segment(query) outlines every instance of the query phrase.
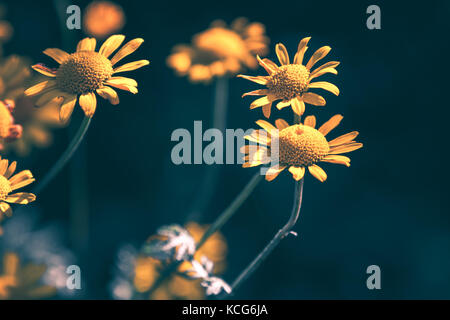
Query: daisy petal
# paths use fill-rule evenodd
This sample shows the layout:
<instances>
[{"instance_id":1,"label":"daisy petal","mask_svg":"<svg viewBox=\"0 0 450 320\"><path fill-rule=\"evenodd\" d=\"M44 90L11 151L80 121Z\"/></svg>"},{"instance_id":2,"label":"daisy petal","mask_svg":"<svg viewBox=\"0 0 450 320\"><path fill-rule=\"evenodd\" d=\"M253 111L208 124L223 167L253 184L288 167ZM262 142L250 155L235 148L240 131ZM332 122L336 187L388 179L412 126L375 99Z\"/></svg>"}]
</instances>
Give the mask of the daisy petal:
<instances>
[{"instance_id":1,"label":"daisy petal","mask_svg":"<svg viewBox=\"0 0 450 320\"><path fill-rule=\"evenodd\" d=\"M244 93L242 96L242 98L246 96L255 96L264 95L268 94L268 90L266 89L258 89L260 90L255 90L250 92Z\"/></svg>"},{"instance_id":2,"label":"daisy petal","mask_svg":"<svg viewBox=\"0 0 450 320\"><path fill-rule=\"evenodd\" d=\"M330 148L330 150L329 154L338 154L350 152L354 151L363 147L363 145L362 143L352 142L351 143L345 144Z\"/></svg>"},{"instance_id":3,"label":"daisy petal","mask_svg":"<svg viewBox=\"0 0 450 320\"><path fill-rule=\"evenodd\" d=\"M285 168L286 170L286 166L282 166L276 165L277 166L272 166L272 167L268 169L265 175L265 177L267 181L271 181L275 179Z\"/></svg>"},{"instance_id":4,"label":"daisy petal","mask_svg":"<svg viewBox=\"0 0 450 320\"><path fill-rule=\"evenodd\" d=\"M327 68L325 68L321 70L316 73L312 73L309 77L309 81L313 80L313 79L318 77L322 75L327 73L331 73L337 75L338 73L336 69L331 67Z\"/></svg>"},{"instance_id":5,"label":"daisy petal","mask_svg":"<svg viewBox=\"0 0 450 320\"><path fill-rule=\"evenodd\" d=\"M280 43L276 45L276 54L278 58L281 65L287 65L290 63L289 58L289 56L286 47L281 43Z\"/></svg>"},{"instance_id":6,"label":"daisy petal","mask_svg":"<svg viewBox=\"0 0 450 320\"><path fill-rule=\"evenodd\" d=\"M337 164L341 164L344 165L348 167L350 166L350 158L340 155L327 155L320 161L325 162Z\"/></svg>"},{"instance_id":7,"label":"daisy petal","mask_svg":"<svg viewBox=\"0 0 450 320\"><path fill-rule=\"evenodd\" d=\"M303 167L296 167L292 166L289 169L289 173L290 171L293 176L293 178L297 181L301 180L304 176L305 172L305 168Z\"/></svg>"},{"instance_id":8,"label":"daisy petal","mask_svg":"<svg viewBox=\"0 0 450 320\"><path fill-rule=\"evenodd\" d=\"M5 159L1 160L0 161L0 176L4 176L5 172L6 172L8 167L9 161Z\"/></svg>"},{"instance_id":9,"label":"daisy petal","mask_svg":"<svg viewBox=\"0 0 450 320\"><path fill-rule=\"evenodd\" d=\"M77 98L76 94L75 96L74 94L73 96L66 98L60 109L60 113L59 114L61 122L65 124L66 123L67 123L72 114L73 111L76 104Z\"/></svg>"},{"instance_id":10,"label":"daisy petal","mask_svg":"<svg viewBox=\"0 0 450 320\"><path fill-rule=\"evenodd\" d=\"M271 109L272 103L268 103L270 104L267 104L263 106L262 105L262 110L265 117L268 118L269 118L271 113Z\"/></svg>"},{"instance_id":11,"label":"daisy petal","mask_svg":"<svg viewBox=\"0 0 450 320\"><path fill-rule=\"evenodd\" d=\"M243 78L245 79L259 84L266 85L268 80L267 81L267 77L259 76L254 77L254 76L241 75L237 75L237 77Z\"/></svg>"},{"instance_id":12,"label":"daisy petal","mask_svg":"<svg viewBox=\"0 0 450 320\"><path fill-rule=\"evenodd\" d=\"M307 38L303 38L299 43L298 48L296 55L294 59L294 63L297 64L302 64L304 56L305 53L308 48L307 45L311 37L305 37Z\"/></svg>"},{"instance_id":13,"label":"daisy petal","mask_svg":"<svg viewBox=\"0 0 450 320\"><path fill-rule=\"evenodd\" d=\"M266 105L270 103L271 103L271 101L268 96L264 96L264 97L257 99L250 104L250 109L252 109Z\"/></svg>"},{"instance_id":14,"label":"daisy petal","mask_svg":"<svg viewBox=\"0 0 450 320\"><path fill-rule=\"evenodd\" d=\"M11 178L9 180L12 186L25 180L32 179L33 179L33 175L32 175L31 171L27 170L23 170L15 175Z\"/></svg>"},{"instance_id":15,"label":"daisy petal","mask_svg":"<svg viewBox=\"0 0 450 320\"><path fill-rule=\"evenodd\" d=\"M103 43L99 51L99 53L108 58L114 51L118 49L123 42L126 36L122 35L112 35Z\"/></svg>"},{"instance_id":16,"label":"daisy petal","mask_svg":"<svg viewBox=\"0 0 450 320\"><path fill-rule=\"evenodd\" d=\"M335 68L341 63L337 61L330 61L318 67L311 72L310 77L315 76L315 74L323 70L323 69L332 68L334 69Z\"/></svg>"},{"instance_id":17,"label":"daisy petal","mask_svg":"<svg viewBox=\"0 0 450 320\"><path fill-rule=\"evenodd\" d=\"M115 54L111 60L111 63L114 67L114 65L125 57L137 50L144 41L145 40L141 38L137 38L132 40L127 43Z\"/></svg>"},{"instance_id":18,"label":"daisy petal","mask_svg":"<svg viewBox=\"0 0 450 320\"><path fill-rule=\"evenodd\" d=\"M318 131L322 133L325 136L332 130L337 126L339 125L343 118L343 116L338 114L339 115L335 115L332 117L319 128Z\"/></svg>"},{"instance_id":19,"label":"daisy petal","mask_svg":"<svg viewBox=\"0 0 450 320\"><path fill-rule=\"evenodd\" d=\"M107 86L105 86L101 88L96 90L99 95L103 98L108 100L111 104L116 105L120 103L119 98L117 92L113 89Z\"/></svg>"},{"instance_id":20,"label":"daisy petal","mask_svg":"<svg viewBox=\"0 0 450 320\"><path fill-rule=\"evenodd\" d=\"M5 202L0 202L0 213L4 214L9 217L11 217L12 213L12 209L11 209L10 205Z\"/></svg>"},{"instance_id":21,"label":"daisy petal","mask_svg":"<svg viewBox=\"0 0 450 320\"><path fill-rule=\"evenodd\" d=\"M312 116L307 116L304 121L304 125L311 126L309 127L315 128L316 123L316 119L314 115L310 115Z\"/></svg>"},{"instance_id":22,"label":"daisy petal","mask_svg":"<svg viewBox=\"0 0 450 320\"><path fill-rule=\"evenodd\" d=\"M20 192L22 193L18 193L10 195L6 197L5 201L11 203L23 204L27 204L36 200L36 196L34 194L30 193Z\"/></svg>"},{"instance_id":23,"label":"daisy petal","mask_svg":"<svg viewBox=\"0 0 450 320\"><path fill-rule=\"evenodd\" d=\"M272 69L275 70L279 69L278 68L278 65L271 60L267 58L262 59L263 62Z\"/></svg>"},{"instance_id":24,"label":"daisy petal","mask_svg":"<svg viewBox=\"0 0 450 320\"><path fill-rule=\"evenodd\" d=\"M60 49L56 48L49 48L45 50L44 49L43 53L52 58L57 62L60 64L69 57L69 54L66 52Z\"/></svg>"},{"instance_id":25,"label":"daisy petal","mask_svg":"<svg viewBox=\"0 0 450 320\"><path fill-rule=\"evenodd\" d=\"M38 72L49 77L56 77L56 71L55 71L52 69L46 67L40 64L35 64L37 65L33 65L32 68L33 69Z\"/></svg>"},{"instance_id":26,"label":"daisy petal","mask_svg":"<svg viewBox=\"0 0 450 320\"><path fill-rule=\"evenodd\" d=\"M84 51L95 51L96 43L96 39L94 38L85 38L78 42L76 50L77 52Z\"/></svg>"},{"instance_id":27,"label":"daisy petal","mask_svg":"<svg viewBox=\"0 0 450 320\"><path fill-rule=\"evenodd\" d=\"M19 189L28 185L34 182L36 180L33 178L29 179L27 179L20 182L16 183L11 186L11 188L13 191Z\"/></svg>"},{"instance_id":28,"label":"daisy petal","mask_svg":"<svg viewBox=\"0 0 450 320\"><path fill-rule=\"evenodd\" d=\"M326 103L325 99L321 96L311 92L307 92L302 95L302 97L303 101L309 104L317 106L324 106Z\"/></svg>"},{"instance_id":29,"label":"daisy petal","mask_svg":"<svg viewBox=\"0 0 450 320\"><path fill-rule=\"evenodd\" d=\"M94 114L96 109L97 103L95 94L91 92L89 92L89 93L81 95L79 99L79 103L84 112L87 118L88 117L92 117Z\"/></svg>"},{"instance_id":30,"label":"daisy petal","mask_svg":"<svg viewBox=\"0 0 450 320\"><path fill-rule=\"evenodd\" d=\"M320 167L314 164L310 166L309 165L308 169L311 174L321 182L323 182L327 179L327 175L324 170Z\"/></svg>"},{"instance_id":31,"label":"daisy petal","mask_svg":"<svg viewBox=\"0 0 450 320\"><path fill-rule=\"evenodd\" d=\"M281 130L290 126L289 125L284 119L277 119L275 122L275 124L278 130Z\"/></svg>"},{"instance_id":32,"label":"daisy petal","mask_svg":"<svg viewBox=\"0 0 450 320\"><path fill-rule=\"evenodd\" d=\"M4 177L7 179L9 179L15 171L16 170L17 162L15 161L11 163L9 167L4 174Z\"/></svg>"},{"instance_id":33,"label":"daisy petal","mask_svg":"<svg viewBox=\"0 0 450 320\"><path fill-rule=\"evenodd\" d=\"M324 82L314 82L309 84L308 87L311 88L318 88L326 90L338 96L340 92L338 88L338 87L331 83L323 81Z\"/></svg>"},{"instance_id":34,"label":"daisy petal","mask_svg":"<svg viewBox=\"0 0 450 320\"><path fill-rule=\"evenodd\" d=\"M296 114L300 116L305 112L305 105L302 99L298 97L297 97L291 100L292 111L293 110L294 112Z\"/></svg>"},{"instance_id":35,"label":"daisy petal","mask_svg":"<svg viewBox=\"0 0 450 320\"><path fill-rule=\"evenodd\" d=\"M289 100L287 101L281 101L277 103L276 107L280 110L291 105L291 101Z\"/></svg>"},{"instance_id":36,"label":"daisy petal","mask_svg":"<svg viewBox=\"0 0 450 320\"><path fill-rule=\"evenodd\" d=\"M124 77L113 77L106 81L107 85L134 93L134 94L138 92L136 86L137 88L137 82L133 79L128 78Z\"/></svg>"},{"instance_id":37,"label":"daisy petal","mask_svg":"<svg viewBox=\"0 0 450 320\"><path fill-rule=\"evenodd\" d=\"M331 48L329 46L325 46L320 48L313 54L313 55L308 62L306 66L307 69L311 70L311 69L314 65L316 63L320 60L322 59L330 52Z\"/></svg>"},{"instance_id":38,"label":"daisy petal","mask_svg":"<svg viewBox=\"0 0 450 320\"><path fill-rule=\"evenodd\" d=\"M114 73L116 73L128 71L132 71L140 68L149 64L150 62L147 60L140 60L134 62L128 63L114 69Z\"/></svg>"},{"instance_id":39,"label":"daisy petal","mask_svg":"<svg viewBox=\"0 0 450 320\"><path fill-rule=\"evenodd\" d=\"M267 121L263 120L257 120L256 123L257 124L264 129L269 133L273 132L278 129L276 128L271 124Z\"/></svg>"},{"instance_id":40,"label":"daisy petal","mask_svg":"<svg viewBox=\"0 0 450 320\"><path fill-rule=\"evenodd\" d=\"M274 68L272 64L269 64L267 63L258 56L260 55L257 55L257 59L259 63L266 71L269 75L270 75L276 71L277 69L277 67Z\"/></svg>"},{"instance_id":41,"label":"daisy petal","mask_svg":"<svg viewBox=\"0 0 450 320\"><path fill-rule=\"evenodd\" d=\"M352 140L358 136L359 132L358 131L355 131L348 133L341 136L330 141L329 144L330 147L335 146L341 145L347 143L352 142Z\"/></svg>"},{"instance_id":42,"label":"daisy petal","mask_svg":"<svg viewBox=\"0 0 450 320\"><path fill-rule=\"evenodd\" d=\"M46 91L49 90L56 88L56 81L50 80L49 81L45 81L37 84L25 90L24 94L28 96L32 96Z\"/></svg>"}]
</instances>

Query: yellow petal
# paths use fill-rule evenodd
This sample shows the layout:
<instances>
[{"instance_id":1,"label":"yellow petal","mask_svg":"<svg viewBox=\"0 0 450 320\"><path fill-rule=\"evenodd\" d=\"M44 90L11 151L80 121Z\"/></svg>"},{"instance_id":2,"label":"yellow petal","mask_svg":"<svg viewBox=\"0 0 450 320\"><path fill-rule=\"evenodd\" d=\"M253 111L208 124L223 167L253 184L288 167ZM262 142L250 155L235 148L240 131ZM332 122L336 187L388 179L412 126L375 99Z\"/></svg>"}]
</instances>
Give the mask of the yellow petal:
<instances>
[{"instance_id":1,"label":"yellow petal","mask_svg":"<svg viewBox=\"0 0 450 320\"><path fill-rule=\"evenodd\" d=\"M111 104L116 105L120 103L119 98L117 92L113 89L107 86L105 86L97 90L97 93L103 98L108 100Z\"/></svg>"},{"instance_id":2,"label":"yellow petal","mask_svg":"<svg viewBox=\"0 0 450 320\"><path fill-rule=\"evenodd\" d=\"M2 160L0 160L0 176L4 176L5 172L7 171L8 165L9 164L8 160L4 159Z\"/></svg>"},{"instance_id":3,"label":"yellow petal","mask_svg":"<svg viewBox=\"0 0 450 320\"><path fill-rule=\"evenodd\" d=\"M310 166L309 165L308 169L311 174L320 181L323 182L327 179L327 175L324 170L320 167L314 164Z\"/></svg>"},{"instance_id":4,"label":"yellow petal","mask_svg":"<svg viewBox=\"0 0 450 320\"><path fill-rule=\"evenodd\" d=\"M340 155L327 155L320 161L331 163L340 164L344 165L348 167L350 166L350 158Z\"/></svg>"},{"instance_id":5,"label":"yellow petal","mask_svg":"<svg viewBox=\"0 0 450 320\"><path fill-rule=\"evenodd\" d=\"M5 202L0 202L0 213L3 214L4 214L9 217L12 215L12 210L10 206L10 205ZM1 218L1 214L0 216Z\"/></svg>"},{"instance_id":6,"label":"yellow petal","mask_svg":"<svg viewBox=\"0 0 450 320\"><path fill-rule=\"evenodd\" d=\"M264 95L268 94L268 90L266 89L258 89L260 90L255 90L250 92L244 93L242 96L242 98L246 96L255 96Z\"/></svg>"},{"instance_id":7,"label":"yellow petal","mask_svg":"<svg viewBox=\"0 0 450 320\"><path fill-rule=\"evenodd\" d=\"M68 53L60 49L56 48L49 48L45 50L44 49L43 53L52 58L57 62L60 64L70 56Z\"/></svg>"},{"instance_id":8,"label":"yellow petal","mask_svg":"<svg viewBox=\"0 0 450 320\"><path fill-rule=\"evenodd\" d=\"M9 179L15 171L16 170L17 162L15 161L13 161L10 165L6 172L5 171L4 177L7 179Z\"/></svg>"},{"instance_id":9,"label":"yellow petal","mask_svg":"<svg viewBox=\"0 0 450 320\"><path fill-rule=\"evenodd\" d=\"M73 96L66 98L60 109L60 114L59 112L60 119L62 123L67 123L72 114L73 111L76 104L77 98L76 94L75 96L74 94Z\"/></svg>"},{"instance_id":10,"label":"yellow petal","mask_svg":"<svg viewBox=\"0 0 450 320\"><path fill-rule=\"evenodd\" d=\"M97 103L95 94L91 92L89 92L89 93L81 95L79 99L79 101L80 105L84 112L87 118L88 117L92 117L94 114L96 109Z\"/></svg>"},{"instance_id":11,"label":"yellow petal","mask_svg":"<svg viewBox=\"0 0 450 320\"><path fill-rule=\"evenodd\" d=\"M56 88L56 81L50 80L46 81L44 81L37 84L25 90L24 94L28 96L33 96L46 91Z\"/></svg>"},{"instance_id":12,"label":"yellow petal","mask_svg":"<svg viewBox=\"0 0 450 320\"><path fill-rule=\"evenodd\" d=\"M339 115L335 115L332 117L319 128L318 131L322 133L325 136L332 130L337 126L339 125L343 118L343 116L338 114Z\"/></svg>"},{"instance_id":13,"label":"yellow petal","mask_svg":"<svg viewBox=\"0 0 450 320\"><path fill-rule=\"evenodd\" d=\"M266 84L268 80L267 77L259 76L254 77L254 76L241 75L237 75L237 77L243 78L259 84L265 85Z\"/></svg>"},{"instance_id":14,"label":"yellow petal","mask_svg":"<svg viewBox=\"0 0 450 320\"><path fill-rule=\"evenodd\" d=\"M289 173L290 171L293 176L293 178L297 181L301 180L304 176L305 172L305 168L303 167L296 167L292 166L289 169Z\"/></svg>"},{"instance_id":15,"label":"yellow petal","mask_svg":"<svg viewBox=\"0 0 450 320\"><path fill-rule=\"evenodd\" d=\"M314 65L316 63L320 60L322 59L330 52L331 48L329 46L325 46L320 48L313 54L313 55L308 62L306 66L307 69L311 70L311 69Z\"/></svg>"},{"instance_id":16,"label":"yellow petal","mask_svg":"<svg viewBox=\"0 0 450 320\"><path fill-rule=\"evenodd\" d=\"M302 95L302 97L303 101L309 104L317 106L324 106L326 103L325 99L321 96L311 92L307 92Z\"/></svg>"},{"instance_id":17,"label":"yellow petal","mask_svg":"<svg viewBox=\"0 0 450 320\"><path fill-rule=\"evenodd\" d=\"M278 58L281 65L287 65L290 63L289 58L289 56L285 46L281 43L280 43L276 45L276 54Z\"/></svg>"},{"instance_id":18,"label":"yellow petal","mask_svg":"<svg viewBox=\"0 0 450 320\"><path fill-rule=\"evenodd\" d=\"M305 105L302 99L298 97L294 98L291 101L292 111L293 109L294 113L300 116L305 112Z\"/></svg>"},{"instance_id":19,"label":"yellow petal","mask_svg":"<svg viewBox=\"0 0 450 320\"><path fill-rule=\"evenodd\" d=\"M338 96L340 92L337 86L328 82L322 81L324 82L314 82L309 84L308 87L311 88L318 88L326 90Z\"/></svg>"},{"instance_id":20,"label":"yellow petal","mask_svg":"<svg viewBox=\"0 0 450 320\"><path fill-rule=\"evenodd\" d=\"M107 85L134 93L134 94L138 92L136 86L137 88L137 82L133 79L128 78L124 77L113 77L106 81Z\"/></svg>"},{"instance_id":21,"label":"yellow petal","mask_svg":"<svg viewBox=\"0 0 450 320\"><path fill-rule=\"evenodd\" d=\"M362 143L352 142L350 143L333 147L330 148L329 154L337 154L346 153L354 151L363 147L363 145Z\"/></svg>"},{"instance_id":22,"label":"yellow petal","mask_svg":"<svg viewBox=\"0 0 450 320\"><path fill-rule=\"evenodd\" d=\"M289 101L281 101L277 103L276 107L280 110L291 105L291 100L287 100Z\"/></svg>"},{"instance_id":23,"label":"yellow petal","mask_svg":"<svg viewBox=\"0 0 450 320\"><path fill-rule=\"evenodd\" d=\"M341 63L337 61L330 61L318 67L311 72L309 79L314 76L315 77L316 77L315 74L316 74L324 69L331 68L335 68Z\"/></svg>"},{"instance_id":24,"label":"yellow petal","mask_svg":"<svg viewBox=\"0 0 450 320\"><path fill-rule=\"evenodd\" d=\"M269 118L271 113L271 109L272 103L269 103L269 104L262 106L262 110L265 117L268 118Z\"/></svg>"},{"instance_id":25,"label":"yellow petal","mask_svg":"<svg viewBox=\"0 0 450 320\"><path fill-rule=\"evenodd\" d=\"M123 41L124 41L125 37L124 35L112 35L103 43L99 51L99 53L108 58L113 52L119 48Z\"/></svg>"},{"instance_id":26,"label":"yellow petal","mask_svg":"<svg viewBox=\"0 0 450 320\"><path fill-rule=\"evenodd\" d=\"M278 65L271 60L267 58L265 58L261 60L263 61L263 62L272 69L276 71L278 69Z\"/></svg>"},{"instance_id":27,"label":"yellow petal","mask_svg":"<svg viewBox=\"0 0 450 320\"><path fill-rule=\"evenodd\" d=\"M285 169L286 169L286 166L275 165L268 169L265 175L265 179L268 181L272 181L273 180Z\"/></svg>"},{"instance_id":28,"label":"yellow petal","mask_svg":"<svg viewBox=\"0 0 450 320\"><path fill-rule=\"evenodd\" d=\"M42 107L48 104L49 102L58 97L64 96L64 93L56 89L47 92L41 95L37 101L34 103L38 106Z\"/></svg>"},{"instance_id":29,"label":"yellow petal","mask_svg":"<svg viewBox=\"0 0 450 320\"><path fill-rule=\"evenodd\" d=\"M277 130L274 126L267 121L263 120L257 120L256 123L257 124L264 129L269 133L273 132L277 132L274 130Z\"/></svg>"},{"instance_id":30,"label":"yellow petal","mask_svg":"<svg viewBox=\"0 0 450 320\"><path fill-rule=\"evenodd\" d=\"M13 191L19 189L28 185L34 182L35 180L34 178L30 178L17 183L11 184L11 188Z\"/></svg>"},{"instance_id":31,"label":"yellow petal","mask_svg":"<svg viewBox=\"0 0 450 320\"><path fill-rule=\"evenodd\" d=\"M250 109L252 109L263 106L268 104L272 102L271 101L268 96L265 96L263 97L253 101L250 106Z\"/></svg>"},{"instance_id":32,"label":"yellow petal","mask_svg":"<svg viewBox=\"0 0 450 320\"><path fill-rule=\"evenodd\" d=\"M328 68L322 69L322 70L316 73L311 74L309 77L309 81L313 80L313 79L318 77L322 75L327 73L331 73L337 75L338 73L336 69L330 67Z\"/></svg>"},{"instance_id":33,"label":"yellow petal","mask_svg":"<svg viewBox=\"0 0 450 320\"><path fill-rule=\"evenodd\" d=\"M350 142L355 138L358 136L359 132L358 131L354 131L349 133L348 133L341 136L330 141L329 144L330 147L335 146L336 146Z\"/></svg>"},{"instance_id":34,"label":"yellow petal","mask_svg":"<svg viewBox=\"0 0 450 320\"><path fill-rule=\"evenodd\" d=\"M264 68L269 75L270 75L276 71L277 69L277 67L273 67L273 64L269 64L267 63L258 56L260 55L257 55L257 59L259 64Z\"/></svg>"},{"instance_id":35,"label":"yellow petal","mask_svg":"<svg viewBox=\"0 0 450 320\"><path fill-rule=\"evenodd\" d=\"M13 185L19 183L22 181L34 178L30 170L24 170L11 177L9 180L12 186Z\"/></svg>"},{"instance_id":36,"label":"yellow petal","mask_svg":"<svg viewBox=\"0 0 450 320\"><path fill-rule=\"evenodd\" d=\"M289 127L289 124L283 119L277 119L275 122L276 127L280 130L284 129L285 128Z\"/></svg>"},{"instance_id":37,"label":"yellow petal","mask_svg":"<svg viewBox=\"0 0 450 320\"><path fill-rule=\"evenodd\" d=\"M33 64L32 69L33 69L38 72L49 77L56 77L56 72L53 70L42 65L38 64L34 65Z\"/></svg>"},{"instance_id":38,"label":"yellow petal","mask_svg":"<svg viewBox=\"0 0 450 320\"><path fill-rule=\"evenodd\" d=\"M128 71L132 71L140 68L149 64L150 62L147 60L138 60L140 61L131 62L123 65L114 69L114 73L124 72Z\"/></svg>"},{"instance_id":39,"label":"yellow petal","mask_svg":"<svg viewBox=\"0 0 450 320\"><path fill-rule=\"evenodd\" d=\"M137 50L144 41L145 40L141 38L137 38L132 40L127 43L115 54L111 60L111 63L113 66L119 61L130 54Z\"/></svg>"},{"instance_id":40,"label":"yellow petal","mask_svg":"<svg viewBox=\"0 0 450 320\"><path fill-rule=\"evenodd\" d=\"M315 128L316 123L316 119L314 115L310 115L312 116L307 116L304 121L304 125L311 126L309 127Z\"/></svg>"},{"instance_id":41,"label":"yellow petal","mask_svg":"<svg viewBox=\"0 0 450 320\"><path fill-rule=\"evenodd\" d=\"M307 38L303 38L299 43L298 48L294 61L295 64L302 64L303 62L304 55L307 49L308 49L307 45L311 37L305 37Z\"/></svg>"},{"instance_id":42,"label":"yellow petal","mask_svg":"<svg viewBox=\"0 0 450 320\"><path fill-rule=\"evenodd\" d=\"M18 193L10 195L6 197L5 201L9 203L26 204L30 203L36 200L36 196L34 194L30 193L20 192L22 193Z\"/></svg>"},{"instance_id":43,"label":"yellow petal","mask_svg":"<svg viewBox=\"0 0 450 320\"><path fill-rule=\"evenodd\" d=\"M78 42L76 51L78 52L81 51L95 51L96 43L96 39L94 38L85 38Z\"/></svg>"}]
</instances>

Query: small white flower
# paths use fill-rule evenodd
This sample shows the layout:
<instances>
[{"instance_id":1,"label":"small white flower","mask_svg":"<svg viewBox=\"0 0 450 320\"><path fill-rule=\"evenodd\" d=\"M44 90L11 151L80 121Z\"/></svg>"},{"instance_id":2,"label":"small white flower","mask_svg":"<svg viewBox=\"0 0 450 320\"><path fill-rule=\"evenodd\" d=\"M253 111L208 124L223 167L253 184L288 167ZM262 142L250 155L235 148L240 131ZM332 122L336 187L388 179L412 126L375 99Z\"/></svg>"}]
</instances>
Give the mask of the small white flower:
<instances>
[{"instance_id":1,"label":"small white flower","mask_svg":"<svg viewBox=\"0 0 450 320\"><path fill-rule=\"evenodd\" d=\"M206 295L217 295L224 291L228 294L230 294L232 290L230 286L223 280L221 278L215 277L209 277L204 279L201 283L202 286L206 288Z\"/></svg>"},{"instance_id":2,"label":"small white flower","mask_svg":"<svg viewBox=\"0 0 450 320\"><path fill-rule=\"evenodd\" d=\"M184 273L188 278L195 279L204 279L209 277L209 276L212 272L214 265L214 263L205 256L201 256L200 262L194 259L195 260L190 261L192 268L188 269Z\"/></svg>"},{"instance_id":3,"label":"small white flower","mask_svg":"<svg viewBox=\"0 0 450 320\"><path fill-rule=\"evenodd\" d=\"M161 227L157 230L157 234L165 240L157 239L151 240L143 249L144 253L156 259L163 260L175 258L175 260L180 261L187 260L195 253L196 247L195 241L186 229L178 225L170 225Z\"/></svg>"}]
</instances>

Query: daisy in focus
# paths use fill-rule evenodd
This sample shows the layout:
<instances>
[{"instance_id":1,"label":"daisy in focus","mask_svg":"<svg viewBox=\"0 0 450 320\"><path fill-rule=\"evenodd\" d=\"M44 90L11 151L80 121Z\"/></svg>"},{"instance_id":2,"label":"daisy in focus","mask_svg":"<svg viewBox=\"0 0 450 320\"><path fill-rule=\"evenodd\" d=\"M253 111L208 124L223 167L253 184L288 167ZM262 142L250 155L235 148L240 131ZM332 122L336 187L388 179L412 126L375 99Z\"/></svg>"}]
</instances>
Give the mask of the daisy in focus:
<instances>
[{"instance_id":1,"label":"daisy in focus","mask_svg":"<svg viewBox=\"0 0 450 320\"><path fill-rule=\"evenodd\" d=\"M103 39L112 34L121 30L125 23L125 15L122 8L118 5L109 1L94 1L87 6L83 19L83 26L86 33L94 37Z\"/></svg>"},{"instance_id":2,"label":"daisy in focus","mask_svg":"<svg viewBox=\"0 0 450 320\"><path fill-rule=\"evenodd\" d=\"M81 107L87 117L93 117L97 104L96 93L114 105L119 104L119 98L117 93L112 87L130 92L134 94L138 92L137 83L134 79L114 75L118 73L135 70L149 64L149 60L141 60L124 64L118 67L114 67L118 62L138 49L144 40L140 38L131 40L119 49L110 60L110 55L120 47L126 36L121 35L113 35L104 42L97 53L95 50L97 41L93 38L85 38L79 42L75 53L69 54L59 49L53 48L47 49L43 52L61 65L56 69L50 69L41 64L33 65L33 69L42 74L51 78L27 89L24 93L29 96L41 95L35 103L39 106L44 106L55 100L60 104L60 118L63 123L68 121L78 100Z\"/></svg>"},{"instance_id":3,"label":"daisy in focus","mask_svg":"<svg viewBox=\"0 0 450 320\"><path fill-rule=\"evenodd\" d=\"M326 162L350 166L350 158L340 154L353 151L360 148L364 145L353 140L360 134L356 131L345 134L330 141L326 139L327 134L337 126L343 118L341 115L335 115L316 130L316 118L313 116L306 117L303 124L289 125L285 120L279 119L275 121L276 127L264 120L258 120L256 123L265 130L256 130L250 135L245 137L247 140L258 143L258 145L246 145L241 148L241 152L245 154L243 167L252 167L272 162L273 158L278 159L278 163L269 168L265 175L267 181L273 181L283 170L288 169L296 181L301 180L304 176L306 169L316 178L323 183L327 179L327 175L323 169L317 165L320 162ZM278 148L274 147L271 151L271 145L275 145L277 142Z\"/></svg>"},{"instance_id":4,"label":"daisy in focus","mask_svg":"<svg viewBox=\"0 0 450 320\"><path fill-rule=\"evenodd\" d=\"M4 215L8 216L12 216L12 210L9 204L11 203L20 204L27 204L36 200L36 196L31 193L22 192L12 193L16 190L26 186L34 182L35 180L32 174L29 170L24 170L14 175L17 163L14 161L9 166L9 161L0 157L0 218Z\"/></svg>"},{"instance_id":5,"label":"daisy in focus","mask_svg":"<svg viewBox=\"0 0 450 320\"><path fill-rule=\"evenodd\" d=\"M265 96L252 102L250 106L250 110L262 106L263 113L266 118L270 117L272 103L276 100L282 100L275 106L280 109L291 106L293 111L298 115L302 115L305 110L305 103L317 106L323 106L327 103L324 98L317 94L309 91L309 89L323 89L339 96L339 90L335 85L325 81L311 82L315 78L327 73L338 74L335 68L339 65L339 61L330 61L312 70L315 64L326 56L332 49L328 46L324 46L318 49L311 57L307 63L303 65L304 54L305 54L310 37L306 37L300 41L297 51L291 64L286 47L280 43L276 45L276 53L281 66L280 66L268 59L262 59L257 56L258 63L267 71L268 76L258 76L238 75L238 76L262 85L266 85L267 89L262 89L249 92L244 94L243 97L248 95L257 96Z\"/></svg>"},{"instance_id":6,"label":"daisy in focus","mask_svg":"<svg viewBox=\"0 0 450 320\"><path fill-rule=\"evenodd\" d=\"M243 18L237 18L229 27L222 21L216 21L212 23L210 28L194 36L191 45L179 45L174 48L172 53L167 60L167 64L176 71L178 75L183 76L187 74L191 82L209 82L215 77L222 77L228 75L234 75L246 68L257 68L257 62L254 56L255 54L264 55L267 51L267 44L269 41L265 34L265 27L259 23L248 23L247 19Z\"/></svg>"}]
</instances>

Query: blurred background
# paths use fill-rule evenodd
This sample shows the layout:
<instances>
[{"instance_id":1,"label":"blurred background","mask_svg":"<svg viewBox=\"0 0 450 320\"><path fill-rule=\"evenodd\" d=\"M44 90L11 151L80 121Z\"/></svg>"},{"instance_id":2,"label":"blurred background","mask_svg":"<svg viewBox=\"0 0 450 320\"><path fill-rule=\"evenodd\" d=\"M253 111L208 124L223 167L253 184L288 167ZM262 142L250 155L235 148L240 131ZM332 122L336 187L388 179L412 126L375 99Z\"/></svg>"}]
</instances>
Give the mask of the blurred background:
<instances>
[{"instance_id":1,"label":"blurred background","mask_svg":"<svg viewBox=\"0 0 450 320\"><path fill-rule=\"evenodd\" d=\"M192 132L194 120L202 120L204 131L213 124L214 83L194 84L186 77L179 77L165 62L175 45L190 42L193 35L207 29L212 21L221 19L228 23L241 16L264 24L270 41L267 57L275 61L274 44L283 42L292 57L301 38L311 36L307 57L324 44L333 48L325 61L340 60L339 75L323 77L341 89L339 98L323 91L327 107L307 106L307 114L314 112L320 124L338 112L345 116L341 125L332 133L334 137L357 129L365 148L351 154L352 167L324 165L329 180L322 184L310 175L306 176L301 217L295 229L299 236L286 238L262 266L233 296L237 299L450 299L450 216L448 208L447 132L448 102L445 96L448 75L444 72L449 43L448 39L450 4L445 1L429 1L419 6L408 3L312 1L196 1L174 2L115 1L123 10L126 21L120 32L129 38L142 37L145 41L129 60L148 59L151 65L129 75L139 82L138 95L120 92L120 106L113 106L101 99L86 139L74 158L32 205L20 210L22 215L34 216L36 228L57 224L60 240L71 253L63 261L81 266L82 288L75 297L91 299L109 299L114 297L111 284L116 276L117 252L124 245L139 246L162 225L187 223L208 165L173 165L170 156L174 144L170 139L173 129L185 128ZM294 184L290 174L283 173L273 183L262 182L232 220L223 227L222 234L227 243L226 266L221 276L230 283L268 242L290 216ZM3 18L15 29L11 39L3 44L3 56L14 54L27 57L32 63L42 62L53 67L53 61L41 52L53 46L73 53L77 41L86 36L85 30L68 30L61 27L61 16L67 17L63 1L19 1L2 1L5 11ZM210 224L234 198L259 168L244 169L237 165L217 165L218 175L210 201L206 201L202 215L195 223ZM53 142L46 148L33 148L25 158L13 153L7 157L32 171L38 181L62 153L81 121L82 109L76 108L69 127L53 129ZM227 128L253 128L255 121L263 117L260 109L249 111L250 99L240 95L259 87L245 80L231 77L228 82ZM377 3L381 9L381 30L368 30L366 8ZM374 264L381 267L381 290L368 290L366 268ZM271 120L281 117L291 121L291 110L287 108L281 111L274 110ZM84 11L90 1L71 1ZM262 75L264 70L260 68L243 72L252 75Z\"/></svg>"}]
</instances>

